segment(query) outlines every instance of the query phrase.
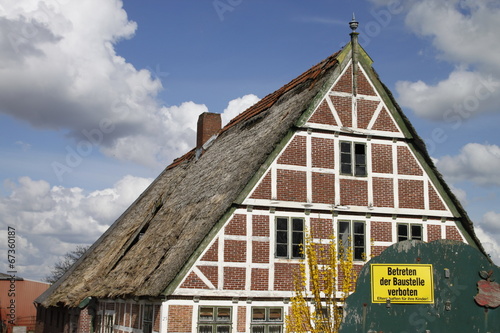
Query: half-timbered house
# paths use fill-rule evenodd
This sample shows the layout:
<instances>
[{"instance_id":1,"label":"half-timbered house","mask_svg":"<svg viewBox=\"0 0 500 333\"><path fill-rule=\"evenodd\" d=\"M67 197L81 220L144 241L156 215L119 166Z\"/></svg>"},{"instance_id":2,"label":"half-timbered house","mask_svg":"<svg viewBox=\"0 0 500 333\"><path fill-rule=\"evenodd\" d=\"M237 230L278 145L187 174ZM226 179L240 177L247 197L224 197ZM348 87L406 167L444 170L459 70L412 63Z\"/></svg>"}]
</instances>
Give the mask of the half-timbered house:
<instances>
[{"instance_id":1,"label":"half-timbered house","mask_svg":"<svg viewBox=\"0 0 500 333\"><path fill-rule=\"evenodd\" d=\"M328 239L333 233L342 244L353 247L355 265L363 266L366 257L376 255L393 243L409 239L428 241L447 239L463 241L482 250L467 214L434 166L422 140L372 67L372 60L357 41L357 33L353 31L351 42L276 91L270 94L220 128L220 114L204 113L199 118L197 147L172 163L158 177L64 276L39 298L39 332L66 332L72 327L79 332L85 332L68 315L56 324L48 324L51 313L63 310L84 314L94 332L282 332L292 290L292 273L301 258L299 246L303 241L305 229L310 231L314 240Z\"/></svg>"}]
</instances>

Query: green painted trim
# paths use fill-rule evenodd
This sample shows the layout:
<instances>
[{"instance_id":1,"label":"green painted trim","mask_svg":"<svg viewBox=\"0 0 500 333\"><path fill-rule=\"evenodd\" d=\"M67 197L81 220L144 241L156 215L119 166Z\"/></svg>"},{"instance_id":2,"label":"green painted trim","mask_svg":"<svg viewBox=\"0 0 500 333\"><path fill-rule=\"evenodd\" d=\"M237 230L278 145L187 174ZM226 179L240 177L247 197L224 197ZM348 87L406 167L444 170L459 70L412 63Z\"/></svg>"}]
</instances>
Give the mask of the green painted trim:
<instances>
[{"instance_id":1,"label":"green painted trim","mask_svg":"<svg viewBox=\"0 0 500 333\"><path fill-rule=\"evenodd\" d=\"M315 95L308 107L299 118L296 122L296 127L303 127L307 121L312 115L321 102L325 97L328 93L332 86L335 81L342 72L343 68L340 66L335 69L333 74L330 79L327 80L316 96Z\"/></svg>"},{"instance_id":2,"label":"green painted trim","mask_svg":"<svg viewBox=\"0 0 500 333\"><path fill-rule=\"evenodd\" d=\"M380 96L399 127L402 131L405 137L409 139L413 139L413 134L407 126L404 120L399 113L398 108L394 103L393 99L387 94L386 90L372 67L373 61L362 47L360 45L359 50L359 60L369 79L374 86Z\"/></svg>"},{"instance_id":3,"label":"green painted trim","mask_svg":"<svg viewBox=\"0 0 500 333\"><path fill-rule=\"evenodd\" d=\"M340 64L345 66L348 62L350 59L350 57L349 57L352 51L352 46L350 42L349 43L344 46L344 47L336 57L339 63Z\"/></svg>"},{"instance_id":4,"label":"green painted trim","mask_svg":"<svg viewBox=\"0 0 500 333\"><path fill-rule=\"evenodd\" d=\"M78 306L78 308L82 309L86 307L90 302L92 298L93 297L87 297L81 301Z\"/></svg>"},{"instance_id":5,"label":"green painted trim","mask_svg":"<svg viewBox=\"0 0 500 333\"><path fill-rule=\"evenodd\" d=\"M359 51L360 51L358 55L358 61L365 65L369 66L371 68L373 63L374 63L373 59L369 56L367 52L359 45Z\"/></svg>"},{"instance_id":6,"label":"green painted trim","mask_svg":"<svg viewBox=\"0 0 500 333\"><path fill-rule=\"evenodd\" d=\"M457 227L465 238L468 244L473 247L477 249L481 252L483 253L481 248L480 247L477 243L477 242L466 230L461 219L460 220L456 220L455 223Z\"/></svg>"},{"instance_id":7,"label":"green painted trim","mask_svg":"<svg viewBox=\"0 0 500 333\"><path fill-rule=\"evenodd\" d=\"M233 214L237 207L231 206L228 210L219 220L200 244L197 248L192 254L186 262L183 267L169 285L165 289L162 293L162 295L167 296L172 294L179 286L183 279L196 262L201 256L202 252L207 248L210 243L217 235L222 228Z\"/></svg>"},{"instance_id":8,"label":"green painted trim","mask_svg":"<svg viewBox=\"0 0 500 333\"><path fill-rule=\"evenodd\" d=\"M337 57L338 64L331 75L329 79L325 82L323 86L313 99L311 101L308 107L299 118L296 122L296 127L303 127L307 121L312 115L321 102L328 93L332 87L335 81L340 75L348 64L351 57L346 57L350 54L351 48L351 44L349 43L344 48Z\"/></svg>"}]
</instances>

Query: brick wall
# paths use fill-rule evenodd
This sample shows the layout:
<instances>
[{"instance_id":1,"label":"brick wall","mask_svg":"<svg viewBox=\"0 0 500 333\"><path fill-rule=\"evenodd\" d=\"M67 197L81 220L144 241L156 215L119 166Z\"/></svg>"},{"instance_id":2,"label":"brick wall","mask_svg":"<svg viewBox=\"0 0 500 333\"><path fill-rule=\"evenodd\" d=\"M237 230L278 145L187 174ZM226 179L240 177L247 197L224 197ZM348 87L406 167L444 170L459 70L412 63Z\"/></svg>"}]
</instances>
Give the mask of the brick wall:
<instances>
[{"instance_id":1,"label":"brick wall","mask_svg":"<svg viewBox=\"0 0 500 333\"><path fill-rule=\"evenodd\" d=\"M322 243L313 243L313 247L317 256L318 264L322 265L326 265L329 263L331 258L329 254L330 244Z\"/></svg>"},{"instance_id":2,"label":"brick wall","mask_svg":"<svg viewBox=\"0 0 500 333\"><path fill-rule=\"evenodd\" d=\"M333 232L333 224L332 219L311 218L310 222L311 224L311 234L312 238L328 239L332 236Z\"/></svg>"},{"instance_id":3,"label":"brick wall","mask_svg":"<svg viewBox=\"0 0 500 333\"><path fill-rule=\"evenodd\" d=\"M380 102L378 101L366 100L360 99L357 103L357 127L365 129L368 128L368 125L372 118Z\"/></svg>"},{"instance_id":4,"label":"brick wall","mask_svg":"<svg viewBox=\"0 0 500 333\"><path fill-rule=\"evenodd\" d=\"M235 214L233 217L225 227L225 234L228 235L246 235L246 215L240 214Z\"/></svg>"},{"instance_id":5,"label":"brick wall","mask_svg":"<svg viewBox=\"0 0 500 333\"><path fill-rule=\"evenodd\" d=\"M191 320L193 312L193 307L188 305L170 305L168 311L168 325L167 332L185 333L189 333L194 331L191 324Z\"/></svg>"},{"instance_id":6,"label":"brick wall","mask_svg":"<svg viewBox=\"0 0 500 333\"><path fill-rule=\"evenodd\" d=\"M202 258L202 261L218 261L218 242L219 244L218 238L211 247L207 251Z\"/></svg>"},{"instance_id":7,"label":"brick wall","mask_svg":"<svg viewBox=\"0 0 500 333\"><path fill-rule=\"evenodd\" d=\"M269 171L264 177L261 182L254 191L250 197L250 198L255 199L266 199L270 200L271 198L271 188L272 184L271 179L271 175Z\"/></svg>"},{"instance_id":8,"label":"brick wall","mask_svg":"<svg viewBox=\"0 0 500 333\"><path fill-rule=\"evenodd\" d=\"M374 130L393 132L399 132L399 131L392 120L386 108L384 106L381 111L374 124L372 128Z\"/></svg>"},{"instance_id":9,"label":"brick wall","mask_svg":"<svg viewBox=\"0 0 500 333\"><path fill-rule=\"evenodd\" d=\"M352 66L349 66L349 67L346 71L337 82L332 89L332 91L341 92L345 92L349 93L352 92Z\"/></svg>"},{"instance_id":10,"label":"brick wall","mask_svg":"<svg viewBox=\"0 0 500 333\"><path fill-rule=\"evenodd\" d=\"M372 144L372 171L375 173L381 173L392 174L393 172L392 146L383 144Z\"/></svg>"},{"instance_id":11,"label":"brick wall","mask_svg":"<svg viewBox=\"0 0 500 333\"><path fill-rule=\"evenodd\" d=\"M132 310L131 308L132 314L132 320L131 327L134 328L138 329L140 328L139 323L140 318L139 314L140 308L139 304L132 304Z\"/></svg>"},{"instance_id":12,"label":"brick wall","mask_svg":"<svg viewBox=\"0 0 500 333\"><path fill-rule=\"evenodd\" d=\"M269 289L269 271L268 269L260 268L252 268L251 271L251 290L260 291L264 291Z\"/></svg>"},{"instance_id":13,"label":"brick wall","mask_svg":"<svg viewBox=\"0 0 500 333\"><path fill-rule=\"evenodd\" d=\"M125 303L125 310L124 308L125 314L125 322L124 326L125 326L129 327L130 323L131 316L130 318L131 310L131 304L129 303Z\"/></svg>"},{"instance_id":14,"label":"brick wall","mask_svg":"<svg viewBox=\"0 0 500 333\"><path fill-rule=\"evenodd\" d=\"M415 175L419 176L423 175L423 172L419 165L417 161L413 156L408 148L404 146L397 146L397 158L398 174L403 175Z\"/></svg>"},{"instance_id":15,"label":"brick wall","mask_svg":"<svg viewBox=\"0 0 500 333\"><path fill-rule=\"evenodd\" d=\"M441 226L439 225L428 225L427 230L428 231L427 240L429 242L436 240L442 239Z\"/></svg>"},{"instance_id":16,"label":"brick wall","mask_svg":"<svg viewBox=\"0 0 500 333\"><path fill-rule=\"evenodd\" d=\"M298 264L280 263L276 263L275 266L274 286L274 290L281 291L286 291L293 290L293 278L294 274L297 274L298 270Z\"/></svg>"},{"instance_id":17,"label":"brick wall","mask_svg":"<svg viewBox=\"0 0 500 333\"><path fill-rule=\"evenodd\" d=\"M221 129L221 116L220 114L204 112L205 113L200 114L198 119L197 126L197 148L199 148L215 134Z\"/></svg>"},{"instance_id":18,"label":"brick wall","mask_svg":"<svg viewBox=\"0 0 500 333\"><path fill-rule=\"evenodd\" d=\"M336 126L337 124L335 119L329 106L325 100L322 101L322 102L315 112L313 113L308 121L312 123L314 123L330 125Z\"/></svg>"},{"instance_id":19,"label":"brick wall","mask_svg":"<svg viewBox=\"0 0 500 333\"><path fill-rule=\"evenodd\" d=\"M79 315L77 332L80 333L87 333L91 332L92 318L88 311L88 308L85 308L80 311L80 315Z\"/></svg>"},{"instance_id":20,"label":"brick wall","mask_svg":"<svg viewBox=\"0 0 500 333\"><path fill-rule=\"evenodd\" d=\"M391 222L384 222L372 221L371 224L371 236L373 240L374 241L391 242L393 241L392 236L392 227L393 223Z\"/></svg>"},{"instance_id":21,"label":"brick wall","mask_svg":"<svg viewBox=\"0 0 500 333\"><path fill-rule=\"evenodd\" d=\"M312 167L317 168L334 169L334 161L335 147L333 139L311 137L312 163Z\"/></svg>"},{"instance_id":22,"label":"brick wall","mask_svg":"<svg viewBox=\"0 0 500 333\"><path fill-rule=\"evenodd\" d=\"M398 183L399 189L399 207L401 208L420 209L424 209L424 192L423 185L424 187L424 182L420 180L399 179Z\"/></svg>"},{"instance_id":23,"label":"brick wall","mask_svg":"<svg viewBox=\"0 0 500 333\"><path fill-rule=\"evenodd\" d=\"M122 313L121 309L120 304L115 304L115 308L116 308L115 312L115 316L114 323L116 325L120 325L121 319L121 313Z\"/></svg>"},{"instance_id":24,"label":"brick wall","mask_svg":"<svg viewBox=\"0 0 500 333\"><path fill-rule=\"evenodd\" d=\"M246 268L242 267L224 267L224 290L245 290L245 280Z\"/></svg>"},{"instance_id":25,"label":"brick wall","mask_svg":"<svg viewBox=\"0 0 500 333\"><path fill-rule=\"evenodd\" d=\"M446 226L446 239L452 240L463 241L463 240L458 230L455 226Z\"/></svg>"},{"instance_id":26,"label":"brick wall","mask_svg":"<svg viewBox=\"0 0 500 333\"><path fill-rule=\"evenodd\" d=\"M120 311L119 316L118 324L122 326L125 326L125 305L124 303L120 303L119 306Z\"/></svg>"},{"instance_id":27,"label":"brick wall","mask_svg":"<svg viewBox=\"0 0 500 333\"><path fill-rule=\"evenodd\" d=\"M358 206L368 206L367 182L364 180L344 179L340 179L340 204L349 206L353 205Z\"/></svg>"},{"instance_id":28,"label":"brick wall","mask_svg":"<svg viewBox=\"0 0 500 333\"><path fill-rule=\"evenodd\" d=\"M252 244L252 262L255 263L269 263L270 249L270 243L267 241L253 241Z\"/></svg>"},{"instance_id":29,"label":"brick wall","mask_svg":"<svg viewBox=\"0 0 500 333\"><path fill-rule=\"evenodd\" d=\"M446 210L446 208L431 183L428 184L429 200L429 206L431 210Z\"/></svg>"},{"instance_id":30,"label":"brick wall","mask_svg":"<svg viewBox=\"0 0 500 333\"><path fill-rule=\"evenodd\" d=\"M237 333L246 332L246 307L242 306L238 306L237 313Z\"/></svg>"},{"instance_id":31,"label":"brick wall","mask_svg":"<svg viewBox=\"0 0 500 333\"><path fill-rule=\"evenodd\" d=\"M334 203L335 191L334 189L335 185L335 174L330 174L314 172L312 174L312 199L314 203L321 203L332 204Z\"/></svg>"},{"instance_id":32,"label":"brick wall","mask_svg":"<svg viewBox=\"0 0 500 333\"><path fill-rule=\"evenodd\" d=\"M374 202L373 203L375 207L394 207L394 187L392 178L387 178L373 177L373 198Z\"/></svg>"},{"instance_id":33,"label":"brick wall","mask_svg":"<svg viewBox=\"0 0 500 333\"><path fill-rule=\"evenodd\" d=\"M278 160L278 164L303 166L306 166L306 137L302 136L295 136L290 143L282 153Z\"/></svg>"},{"instance_id":34,"label":"brick wall","mask_svg":"<svg viewBox=\"0 0 500 333\"><path fill-rule=\"evenodd\" d=\"M269 216L265 215L253 215L252 218L252 235L255 236L269 237Z\"/></svg>"},{"instance_id":35,"label":"brick wall","mask_svg":"<svg viewBox=\"0 0 500 333\"><path fill-rule=\"evenodd\" d=\"M285 201L306 202L306 172L291 170L285 170L279 169L277 177L277 199L280 200Z\"/></svg>"},{"instance_id":36,"label":"brick wall","mask_svg":"<svg viewBox=\"0 0 500 333\"><path fill-rule=\"evenodd\" d=\"M336 110L341 122L343 126L348 127L352 127L352 102L351 97L331 96L331 99L333 103L335 110Z\"/></svg>"},{"instance_id":37,"label":"brick wall","mask_svg":"<svg viewBox=\"0 0 500 333\"><path fill-rule=\"evenodd\" d=\"M344 275L342 271L340 269L340 264L338 267L338 285L339 291L342 290L343 286ZM353 269L355 276L359 276L359 274L363 266L354 264L353 267ZM351 289L351 291L354 291L355 285L356 284L354 284Z\"/></svg>"},{"instance_id":38,"label":"brick wall","mask_svg":"<svg viewBox=\"0 0 500 333\"><path fill-rule=\"evenodd\" d=\"M215 266L197 266L197 267L203 274L213 285L213 286L217 288L218 286L218 268Z\"/></svg>"},{"instance_id":39,"label":"brick wall","mask_svg":"<svg viewBox=\"0 0 500 333\"><path fill-rule=\"evenodd\" d=\"M181 288L196 289L208 289L209 287L198 277L196 273L192 272L191 272L184 281L181 286Z\"/></svg>"},{"instance_id":40,"label":"brick wall","mask_svg":"<svg viewBox=\"0 0 500 333\"><path fill-rule=\"evenodd\" d=\"M385 246L371 246L371 256L375 257L376 256L380 255L387 247Z\"/></svg>"},{"instance_id":41,"label":"brick wall","mask_svg":"<svg viewBox=\"0 0 500 333\"><path fill-rule=\"evenodd\" d=\"M357 80L357 90L358 94L368 95L372 96L376 96L375 92L364 74L361 70L358 71Z\"/></svg>"},{"instance_id":42,"label":"brick wall","mask_svg":"<svg viewBox=\"0 0 500 333\"><path fill-rule=\"evenodd\" d=\"M245 262L246 260L246 243L245 241L233 240L225 240L224 247L224 261L227 262Z\"/></svg>"}]
</instances>

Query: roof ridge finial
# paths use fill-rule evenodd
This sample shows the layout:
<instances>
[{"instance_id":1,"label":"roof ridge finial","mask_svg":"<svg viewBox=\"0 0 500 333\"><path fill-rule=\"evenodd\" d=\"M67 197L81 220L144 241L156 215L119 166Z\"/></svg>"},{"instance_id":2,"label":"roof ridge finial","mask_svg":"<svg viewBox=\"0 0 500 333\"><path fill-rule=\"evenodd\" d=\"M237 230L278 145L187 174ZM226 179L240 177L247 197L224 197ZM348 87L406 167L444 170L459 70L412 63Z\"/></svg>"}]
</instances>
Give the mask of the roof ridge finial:
<instances>
[{"instance_id":1,"label":"roof ridge finial","mask_svg":"<svg viewBox=\"0 0 500 333\"><path fill-rule=\"evenodd\" d=\"M348 23L352 31L350 34L351 38L351 45L352 49L351 53L352 61L352 76L353 74L352 83L352 88L353 96L357 96L357 92L358 58L358 52L359 54L358 45L358 37L359 33L355 31L358 27L359 23L355 18L354 11L353 13L352 20Z\"/></svg>"},{"instance_id":2,"label":"roof ridge finial","mask_svg":"<svg viewBox=\"0 0 500 333\"><path fill-rule=\"evenodd\" d=\"M358 27L359 23L360 22L356 21L354 12L353 11L352 19L349 23L349 25L352 31L355 32Z\"/></svg>"}]
</instances>

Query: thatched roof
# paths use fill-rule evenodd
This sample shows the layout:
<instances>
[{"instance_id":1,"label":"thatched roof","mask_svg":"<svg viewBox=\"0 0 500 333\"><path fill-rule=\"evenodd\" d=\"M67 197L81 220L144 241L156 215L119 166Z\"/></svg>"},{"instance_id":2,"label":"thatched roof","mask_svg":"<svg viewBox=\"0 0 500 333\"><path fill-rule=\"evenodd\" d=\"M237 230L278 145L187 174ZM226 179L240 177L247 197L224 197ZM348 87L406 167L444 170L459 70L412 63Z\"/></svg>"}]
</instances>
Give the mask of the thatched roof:
<instances>
[{"instance_id":1,"label":"thatched roof","mask_svg":"<svg viewBox=\"0 0 500 333\"><path fill-rule=\"evenodd\" d=\"M221 130L211 146L197 159L195 149L189 152L169 165L144 192L96 242L65 275L36 300L44 306L65 305L74 307L87 297L107 298L141 296L158 297L162 294L224 214L229 211L245 187L259 170L273 151L288 133L293 130L302 114L322 97L339 74L350 49L350 43L342 51L330 56L275 92L267 96L235 118ZM445 189L458 205L465 229L476 244L480 246L467 215L435 169L422 141L397 105L387 88L382 85L403 121L411 132L408 139L416 142L415 146L430 164Z\"/></svg>"},{"instance_id":2,"label":"thatched roof","mask_svg":"<svg viewBox=\"0 0 500 333\"><path fill-rule=\"evenodd\" d=\"M221 130L217 138L197 161L194 150L176 160L160 174L157 178L66 274L36 300L44 306L62 305L75 306L88 296L103 298L134 296L160 296L215 224L231 207L236 198L301 115L308 107L311 101L332 77L337 67L337 53L327 58L275 92L267 96L238 116Z\"/></svg>"}]
</instances>

